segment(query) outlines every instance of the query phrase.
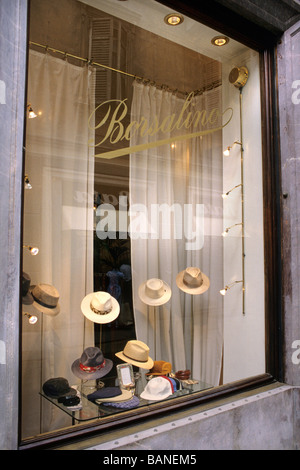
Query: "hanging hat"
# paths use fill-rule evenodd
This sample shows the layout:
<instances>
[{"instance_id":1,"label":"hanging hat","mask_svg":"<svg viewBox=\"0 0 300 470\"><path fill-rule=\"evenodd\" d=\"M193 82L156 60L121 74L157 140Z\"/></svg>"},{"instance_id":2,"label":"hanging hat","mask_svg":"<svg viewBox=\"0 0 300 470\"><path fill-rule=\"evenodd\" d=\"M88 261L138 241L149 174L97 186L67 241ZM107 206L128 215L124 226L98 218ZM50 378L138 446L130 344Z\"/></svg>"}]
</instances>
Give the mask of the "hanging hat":
<instances>
[{"instance_id":1,"label":"hanging hat","mask_svg":"<svg viewBox=\"0 0 300 470\"><path fill-rule=\"evenodd\" d=\"M209 278L203 273L202 273L200 269L195 267L189 267L177 274L176 279L176 283L179 288L183 291L187 293L196 295L197 294L201 294L205 292L209 288L210 284Z\"/></svg>"},{"instance_id":2,"label":"hanging hat","mask_svg":"<svg viewBox=\"0 0 300 470\"><path fill-rule=\"evenodd\" d=\"M163 281L159 279L152 278L140 285L138 292L141 299L145 304L152 306L157 306L162 305L168 302L171 297L171 288Z\"/></svg>"},{"instance_id":3,"label":"hanging hat","mask_svg":"<svg viewBox=\"0 0 300 470\"><path fill-rule=\"evenodd\" d=\"M59 298L59 293L55 287L51 285L47 284L39 284L34 286L31 286L29 290L32 296L34 301L33 306L43 313L53 316L57 315L60 311Z\"/></svg>"},{"instance_id":4,"label":"hanging hat","mask_svg":"<svg viewBox=\"0 0 300 470\"><path fill-rule=\"evenodd\" d=\"M100 404L104 402L119 402L128 400L133 397L132 396L132 392L129 390L120 389L119 387L105 387L101 389L96 391L91 394L90 394L86 397L91 401Z\"/></svg>"},{"instance_id":5,"label":"hanging hat","mask_svg":"<svg viewBox=\"0 0 300 470\"><path fill-rule=\"evenodd\" d=\"M115 298L108 293L103 291L98 291L100 292L90 293L84 298L81 303L81 310L85 317L95 323L104 324L109 323L115 320L118 316L120 312L120 308L119 304Z\"/></svg>"},{"instance_id":6,"label":"hanging hat","mask_svg":"<svg viewBox=\"0 0 300 470\"><path fill-rule=\"evenodd\" d=\"M31 278L30 277L27 273L23 272L22 275L21 293L22 295L22 304L29 305L31 305L32 304L34 300L32 296L29 292L31 282Z\"/></svg>"},{"instance_id":7,"label":"hanging hat","mask_svg":"<svg viewBox=\"0 0 300 470\"><path fill-rule=\"evenodd\" d=\"M43 391L48 397L58 399L56 398L71 396L76 396L77 394L77 390L71 387L70 387L69 383L67 379L62 377L58 377L56 378L51 378L46 381L43 385Z\"/></svg>"},{"instance_id":8,"label":"hanging hat","mask_svg":"<svg viewBox=\"0 0 300 470\"><path fill-rule=\"evenodd\" d=\"M144 390L141 394L140 397L147 400L157 401L166 398L174 393L174 387L172 381L167 378L163 376L158 376L160 377L155 377L150 380L147 384Z\"/></svg>"},{"instance_id":9,"label":"hanging hat","mask_svg":"<svg viewBox=\"0 0 300 470\"><path fill-rule=\"evenodd\" d=\"M122 360L126 362L141 368L146 369L150 369L154 366L154 362L149 356L149 348L146 344L141 341L137 340L129 340L125 346L123 351L116 353L115 355Z\"/></svg>"},{"instance_id":10,"label":"hanging hat","mask_svg":"<svg viewBox=\"0 0 300 470\"><path fill-rule=\"evenodd\" d=\"M77 377L81 379L90 380L100 378L104 376L109 373L113 366L113 362L109 359L105 359L101 350L97 347L87 347L83 352L80 358L74 361L71 367L72 371Z\"/></svg>"},{"instance_id":11,"label":"hanging hat","mask_svg":"<svg viewBox=\"0 0 300 470\"><path fill-rule=\"evenodd\" d=\"M153 368L145 375L166 375L170 373L171 373L172 367L171 363L163 361L154 361L154 363Z\"/></svg>"}]
</instances>

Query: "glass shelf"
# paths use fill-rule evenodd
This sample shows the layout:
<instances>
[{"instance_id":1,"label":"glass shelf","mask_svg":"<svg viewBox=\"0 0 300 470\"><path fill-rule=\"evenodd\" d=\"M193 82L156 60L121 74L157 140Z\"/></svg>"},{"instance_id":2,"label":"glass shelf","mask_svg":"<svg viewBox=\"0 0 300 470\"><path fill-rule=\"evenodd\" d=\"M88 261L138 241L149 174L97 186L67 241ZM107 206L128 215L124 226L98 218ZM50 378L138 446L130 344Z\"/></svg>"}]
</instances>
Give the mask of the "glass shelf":
<instances>
[{"instance_id":1,"label":"glass shelf","mask_svg":"<svg viewBox=\"0 0 300 470\"><path fill-rule=\"evenodd\" d=\"M68 415L72 417L72 425L76 421L81 422L106 417L114 414L121 413L129 410L126 408L120 408L109 406L103 403L99 405L88 400L87 395L93 391L95 391L95 388L87 393L85 389L89 388L85 386L78 387L81 395L81 400L82 408L75 410L58 402L59 400L48 397L44 392L40 392L41 396L49 401ZM213 386L200 381L196 384L183 386L182 389L177 391L168 397L162 400L151 401L140 398L139 394L143 391L144 387L141 388L141 379L138 379L135 391L135 396L138 396L139 400L139 404L130 410L142 407L179 397L188 395L211 388Z\"/></svg>"}]
</instances>

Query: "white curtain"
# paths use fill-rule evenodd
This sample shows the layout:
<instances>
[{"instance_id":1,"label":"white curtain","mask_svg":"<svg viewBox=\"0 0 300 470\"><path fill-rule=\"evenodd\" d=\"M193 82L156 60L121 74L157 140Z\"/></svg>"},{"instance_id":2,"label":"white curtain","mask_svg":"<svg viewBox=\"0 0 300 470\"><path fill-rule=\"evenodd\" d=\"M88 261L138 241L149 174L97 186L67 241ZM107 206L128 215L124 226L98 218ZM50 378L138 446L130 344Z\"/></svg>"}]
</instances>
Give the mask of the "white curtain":
<instances>
[{"instance_id":1,"label":"white curtain","mask_svg":"<svg viewBox=\"0 0 300 470\"><path fill-rule=\"evenodd\" d=\"M153 359L170 361L174 370L191 369L193 377L211 385L219 385L222 360L223 334L223 318L222 299L218 291L223 284L222 223L222 168L221 131L216 132L188 140L177 140L174 131L166 132L171 128L169 116L174 114L178 117L184 108L182 123L190 112L207 110L207 116L212 108L220 108L221 98L221 89L212 90L192 99L189 106L185 108L184 100L167 91L134 82L131 120L146 123L165 122L162 133L132 132L131 147L174 137L174 141L158 147L148 148L130 155L130 225L134 310L137 338L147 343ZM148 307L138 298L138 286L149 278L160 278L172 288L172 300L160 307ZM176 284L176 274L190 266L197 267L210 278L210 289L203 294L195 296L181 292ZM187 133L217 127L221 123L199 127L186 129ZM153 206L166 211L160 221L153 216ZM178 125L176 135L183 135L183 126ZM203 228L200 222L203 214L204 218Z\"/></svg>"},{"instance_id":2,"label":"white curtain","mask_svg":"<svg viewBox=\"0 0 300 470\"><path fill-rule=\"evenodd\" d=\"M54 377L65 377L72 386L80 381L71 373L71 365L81 354L84 348L94 344L93 325L81 314L80 304L84 296L93 291L93 207L94 161L88 146L89 136L88 119L93 107L93 71L86 66L74 66L67 61L34 51L29 53L28 100L36 113L41 112L35 119L28 119L26 142L26 172L32 186L32 190L25 190L24 213L24 243L39 246L38 256L32 256L24 249L23 271L29 273L33 285L41 283L52 284L60 294L60 313L54 317L37 313L31 306L25 310L39 315L39 322L29 326L26 316L23 320L23 431L24 437L70 424L70 418L45 400L38 395L44 381Z\"/></svg>"}]
</instances>

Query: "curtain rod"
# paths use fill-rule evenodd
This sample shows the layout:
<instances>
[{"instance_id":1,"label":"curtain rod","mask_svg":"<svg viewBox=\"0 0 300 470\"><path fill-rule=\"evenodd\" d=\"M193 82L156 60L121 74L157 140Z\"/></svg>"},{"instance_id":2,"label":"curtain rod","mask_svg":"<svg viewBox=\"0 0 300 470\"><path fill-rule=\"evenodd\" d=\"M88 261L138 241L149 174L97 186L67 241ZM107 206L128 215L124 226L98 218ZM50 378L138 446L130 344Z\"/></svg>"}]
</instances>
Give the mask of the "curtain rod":
<instances>
[{"instance_id":1,"label":"curtain rod","mask_svg":"<svg viewBox=\"0 0 300 470\"><path fill-rule=\"evenodd\" d=\"M49 51L63 55L65 58L70 57L87 63L88 65L101 67L107 69L111 71L125 75L135 79L135 80L142 81L142 83L157 87L158 88L167 90L175 93L179 93L187 96L191 93L197 94L201 94L212 89L216 88L221 85L221 81L213 82L210 86L204 87L201 89L195 90L191 92L186 92L171 88L167 85L163 84L159 85L153 80L138 76L106 65L95 62L92 60L87 58L83 58L51 47L47 45L43 45L29 40L29 45L32 45L43 48L47 51Z\"/></svg>"}]
</instances>

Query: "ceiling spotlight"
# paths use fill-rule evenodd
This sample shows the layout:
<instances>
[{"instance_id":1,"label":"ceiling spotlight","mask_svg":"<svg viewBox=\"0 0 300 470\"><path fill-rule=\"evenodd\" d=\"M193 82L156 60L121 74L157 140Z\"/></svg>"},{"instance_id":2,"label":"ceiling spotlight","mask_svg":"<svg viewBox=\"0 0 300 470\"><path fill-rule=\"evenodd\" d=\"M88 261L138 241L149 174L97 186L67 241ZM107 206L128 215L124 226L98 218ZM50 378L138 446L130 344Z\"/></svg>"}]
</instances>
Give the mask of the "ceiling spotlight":
<instances>
[{"instance_id":1,"label":"ceiling spotlight","mask_svg":"<svg viewBox=\"0 0 300 470\"><path fill-rule=\"evenodd\" d=\"M30 251L31 255L35 256L36 255L39 253L39 249L38 247L34 247L27 245L23 245L23 248L27 248Z\"/></svg>"},{"instance_id":2,"label":"ceiling spotlight","mask_svg":"<svg viewBox=\"0 0 300 470\"><path fill-rule=\"evenodd\" d=\"M38 116L37 115L35 112L34 112L32 107L31 104L29 104L27 105L28 113L28 118L32 119Z\"/></svg>"},{"instance_id":3,"label":"ceiling spotlight","mask_svg":"<svg viewBox=\"0 0 300 470\"><path fill-rule=\"evenodd\" d=\"M164 19L165 23L171 26L176 26L180 24L184 21L184 19L182 15L175 13L174 13L167 15Z\"/></svg>"},{"instance_id":4,"label":"ceiling spotlight","mask_svg":"<svg viewBox=\"0 0 300 470\"><path fill-rule=\"evenodd\" d=\"M239 281L235 281L230 284L225 286L224 288L220 290L220 294L224 296L226 295L227 291L228 290L232 287L237 283L243 283L243 281L241 280Z\"/></svg>"},{"instance_id":5,"label":"ceiling spotlight","mask_svg":"<svg viewBox=\"0 0 300 470\"><path fill-rule=\"evenodd\" d=\"M28 313L24 313L24 315L28 317L28 320L31 325L35 324L38 320L38 317L34 315L32 315Z\"/></svg>"},{"instance_id":6,"label":"ceiling spotlight","mask_svg":"<svg viewBox=\"0 0 300 470\"><path fill-rule=\"evenodd\" d=\"M215 36L211 41L212 44L219 47L223 46L229 43L229 38L225 36Z\"/></svg>"},{"instance_id":7,"label":"ceiling spotlight","mask_svg":"<svg viewBox=\"0 0 300 470\"><path fill-rule=\"evenodd\" d=\"M222 236L225 237L227 236L230 229L234 227L240 225L244 225L241 223L237 223L229 227L227 227L224 231L223 233L222 231Z\"/></svg>"}]
</instances>

